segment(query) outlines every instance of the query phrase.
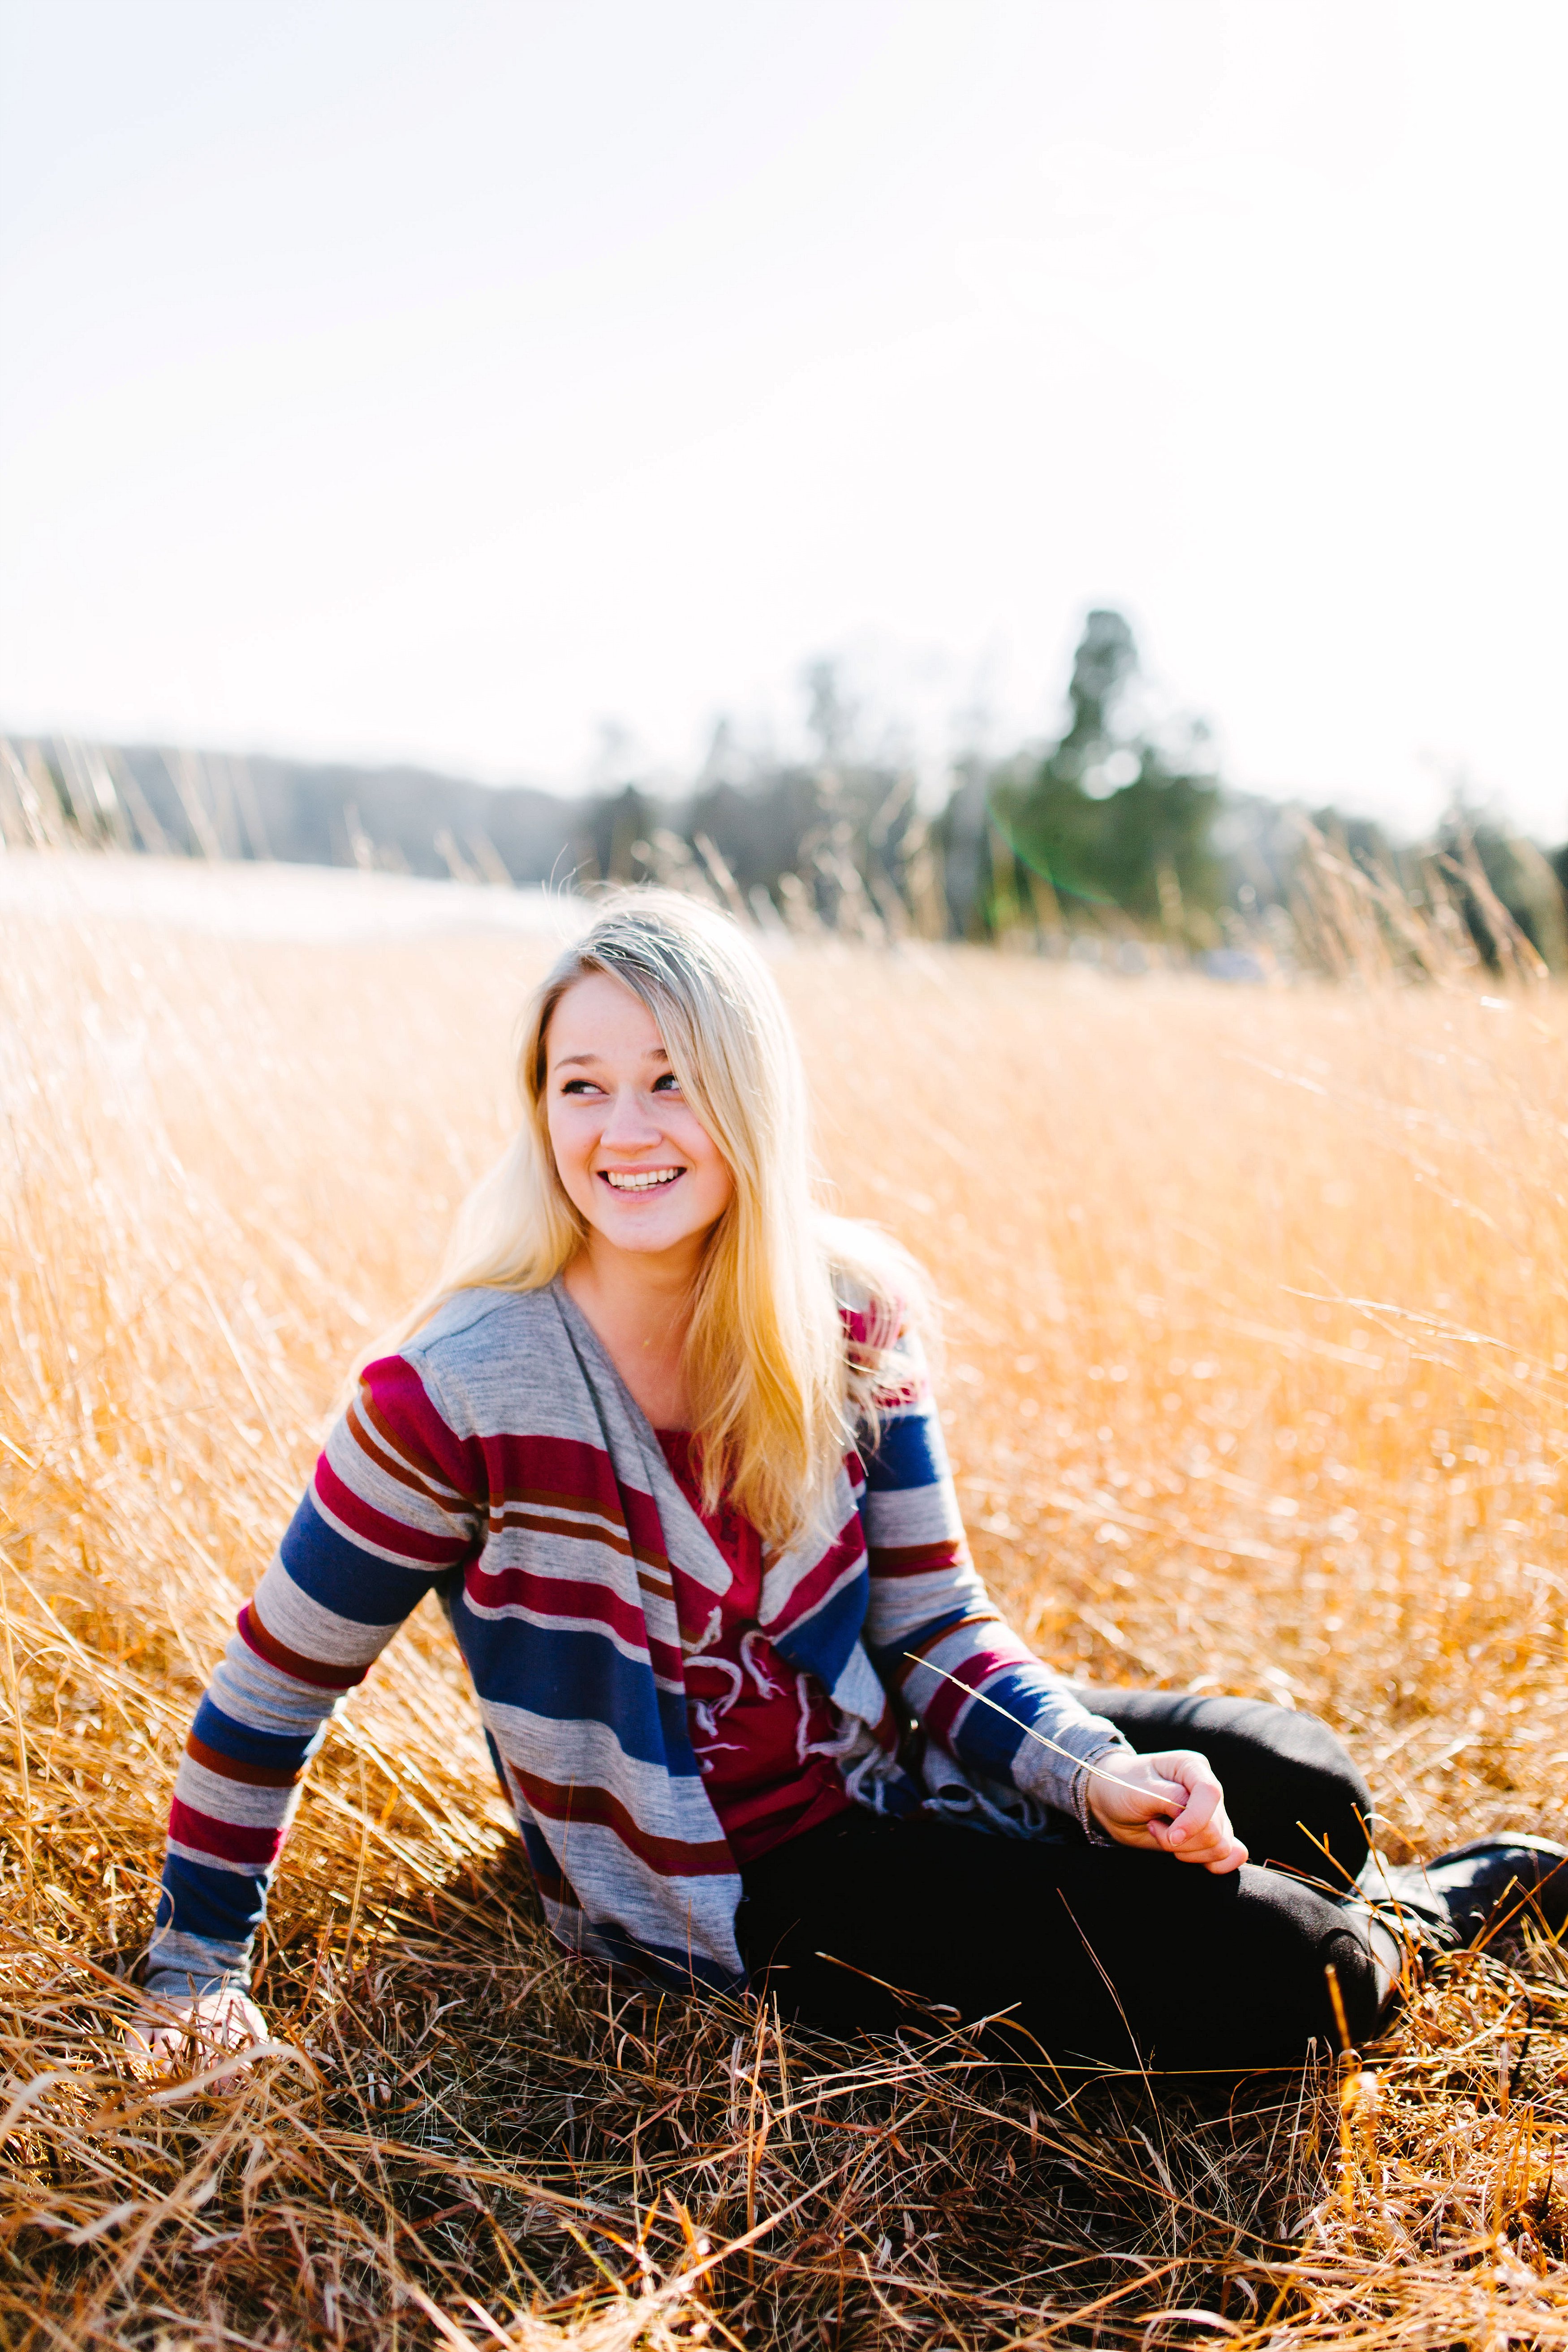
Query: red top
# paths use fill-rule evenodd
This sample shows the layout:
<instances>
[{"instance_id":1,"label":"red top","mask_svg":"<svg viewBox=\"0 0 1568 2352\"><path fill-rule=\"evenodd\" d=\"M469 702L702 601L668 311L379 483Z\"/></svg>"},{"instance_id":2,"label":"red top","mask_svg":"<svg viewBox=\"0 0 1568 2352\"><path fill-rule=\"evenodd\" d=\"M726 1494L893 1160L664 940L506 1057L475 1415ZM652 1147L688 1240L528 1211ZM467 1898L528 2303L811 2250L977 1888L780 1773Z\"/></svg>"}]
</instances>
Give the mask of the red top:
<instances>
[{"instance_id":1,"label":"red top","mask_svg":"<svg viewBox=\"0 0 1568 2352\"><path fill-rule=\"evenodd\" d=\"M732 1572L731 1584L719 1596L671 1566L682 1638L689 1731L707 1791L737 1863L743 1864L844 1811L851 1804L836 1758L820 1752L835 1737L834 1714L820 1681L786 1664L758 1624L763 1573L762 1544L756 1529L725 1501L711 1517L702 1511L689 1432L657 1432L671 1471Z\"/></svg>"}]
</instances>

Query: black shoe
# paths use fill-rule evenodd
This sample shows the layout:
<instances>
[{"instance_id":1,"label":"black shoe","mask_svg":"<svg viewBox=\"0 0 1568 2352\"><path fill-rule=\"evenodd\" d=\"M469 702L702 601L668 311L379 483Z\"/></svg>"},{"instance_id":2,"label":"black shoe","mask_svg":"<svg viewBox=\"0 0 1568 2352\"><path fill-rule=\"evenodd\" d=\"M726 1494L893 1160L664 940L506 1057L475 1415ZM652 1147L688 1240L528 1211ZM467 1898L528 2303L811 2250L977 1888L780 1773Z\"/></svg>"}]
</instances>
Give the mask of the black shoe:
<instances>
[{"instance_id":1,"label":"black shoe","mask_svg":"<svg viewBox=\"0 0 1568 2352\"><path fill-rule=\"evenodd\" d=\"M1514 1836L1474 1841L1425 1864L1390 1865L1375 1856L1362 1876L1361 1891L1374 1908L1386 1913L1396 1909L1418 1936L1447 1948L1477 1944L1491 1927L1518 1927L1528 1916L1556 1938L1568 1929L1568 1847L1534 1836Z\"/></svg>"}]
</instances>

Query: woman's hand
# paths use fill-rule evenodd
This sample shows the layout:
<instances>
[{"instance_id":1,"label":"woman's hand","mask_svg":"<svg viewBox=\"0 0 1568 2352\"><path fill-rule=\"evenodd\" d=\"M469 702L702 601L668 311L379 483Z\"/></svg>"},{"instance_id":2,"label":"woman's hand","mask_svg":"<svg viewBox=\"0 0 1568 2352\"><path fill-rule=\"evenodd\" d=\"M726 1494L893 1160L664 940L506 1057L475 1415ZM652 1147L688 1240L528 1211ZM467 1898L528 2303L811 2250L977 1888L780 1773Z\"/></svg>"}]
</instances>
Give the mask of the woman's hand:
<instances>
[{"instance_id":1,"label":"woman's hand","mask_svg":"<svg viewBox=\"0 0 1568 2352\"><path fill-rule=\"evenodd\" d=\"M229 2050L240 2053L224 2071L226 2079L237 2079L249 2073L253 2048L271 2039L261 2011L238 1987L226 1987L190 2000L162 2000L125 2030L130 2058L142 2070L166 2075L208 2072Z\"/></svg>"},{"instance_id":2,"label":"woman's hand","mask_svg":"<svg viewBox=\"0 0 1568 2352\"><path fill-rule=\"evenodd\" d=\"M1247 1849L1236 1838L1226 1810L1222 1788L1204 1756L1193 1750L1168 1750L1147 1756L1114 1754L1089 1774L1088 1802L1096 1821L1116 1843L1131 1847L1158 1850L1221 1875L1234 1871L1247 1860Z\"/></svg>"}]
</instances>

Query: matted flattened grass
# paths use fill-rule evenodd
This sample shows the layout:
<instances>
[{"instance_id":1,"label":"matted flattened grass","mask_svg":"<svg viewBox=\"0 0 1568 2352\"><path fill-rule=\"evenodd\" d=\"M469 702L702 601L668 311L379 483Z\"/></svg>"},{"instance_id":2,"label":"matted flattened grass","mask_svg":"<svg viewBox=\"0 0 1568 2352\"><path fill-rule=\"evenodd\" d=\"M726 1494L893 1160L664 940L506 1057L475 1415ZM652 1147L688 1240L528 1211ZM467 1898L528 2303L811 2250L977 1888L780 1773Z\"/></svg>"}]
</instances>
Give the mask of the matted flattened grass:
<instances>
[{"instance_id":1,"label":"matted flattened grass","mask_svg":"<svg viewBox=\"0 0 1568 2352\"><path fill-rule=\"evenodd\" d=\"M7 1798L1 1906L4 2340L28 2347L784 2345L1499 2345L1568 2338L1568 1969L1540 1937L1446 1962L1381 2050L1302 2075L1169 2090L993 2065L968 2032L915 2011L896 2044L837 2044L779 2027L754 2005L643 2000L563 1963L546 1942L500 1811L458 1660L433 1612L406 1629L353 1704L312 1776L275 1897L258 1992L279 2041L237 2092L139 2081L119 2050L153 1895L170 1782L198 1688L294 1503L349 1357L426 1279L451 1206L505 1132L511 1016L543 950L505 939L308 948L10 918L0 950L0 1086L5 1115L0 1361ZM1076 1674L1268 1696L1326 1714L1370 1773L1396 1857L1498 1828L1563 1832L1568 1022L1556 994L1438 988L1226 990L1166 977L1121 982L1013 957L925 949L880 957L823 945L779 963L813 1066L824 1158L846 1209L879 1217L930 1264L945 1301L949 1433L981 1567L1041 1654Z\"/></svg>"}]
</instances>

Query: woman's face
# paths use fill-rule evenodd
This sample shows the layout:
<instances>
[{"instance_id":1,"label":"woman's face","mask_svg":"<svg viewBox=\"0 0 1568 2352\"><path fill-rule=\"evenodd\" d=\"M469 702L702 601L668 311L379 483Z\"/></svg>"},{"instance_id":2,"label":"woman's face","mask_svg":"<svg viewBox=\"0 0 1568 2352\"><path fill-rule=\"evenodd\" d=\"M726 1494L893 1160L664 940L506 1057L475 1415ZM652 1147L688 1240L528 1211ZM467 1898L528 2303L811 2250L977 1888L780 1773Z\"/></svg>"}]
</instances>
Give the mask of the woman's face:
<instances>
[{"instance_id":1,"label":"woman's face","mask_svg":"<svg viewBox=\"0 0 1568 2352\"><path fill-rule=\"evenodd\" d=\"M628 987L597 972L575 982L559 1001L548 1028L546 1097L550 1136L562 1184L595 1235L616 1249L647 1255L689 1248L712 1227L733 1194L731 1173L680 1091L652 1014Z\"/></svg>"}]
</instances>

